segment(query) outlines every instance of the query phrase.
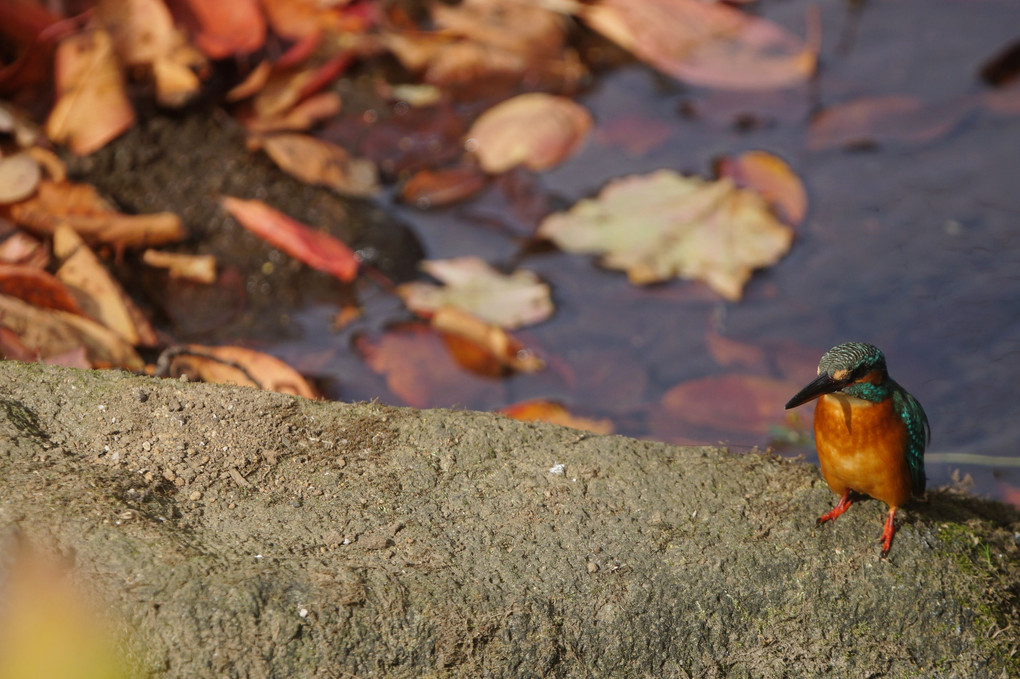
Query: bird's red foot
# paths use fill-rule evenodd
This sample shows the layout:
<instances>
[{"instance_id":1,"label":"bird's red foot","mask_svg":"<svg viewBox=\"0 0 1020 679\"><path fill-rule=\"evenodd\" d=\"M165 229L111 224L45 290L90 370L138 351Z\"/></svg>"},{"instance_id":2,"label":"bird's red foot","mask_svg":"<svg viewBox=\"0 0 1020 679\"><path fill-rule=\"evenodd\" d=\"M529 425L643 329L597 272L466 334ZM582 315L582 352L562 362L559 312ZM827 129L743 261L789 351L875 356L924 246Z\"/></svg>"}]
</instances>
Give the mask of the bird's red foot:
<instances>
[{"instance_id":1,"label":"bird's red foot","mask_svg":"<svg viewBox=\"0 0 1020 679\"><path fill-rule=\"evenodd\" d=\"M890 550L895 531L894 518L898 508L892 507L889 511L881 539L883 546L881 556L883 559L887 556Z\"/></svg>"},{"instance_id":2,"label":"bird's red foot","mask_svg":"<svg viewBox=\"0 0 1020 679\"><path fill-rule=\"evenodd\" d=\"M850 496L852 491L846 490L834 508L817 519L817 524L821 524L835 519L847 510L853 501Z\"/></svg>"}]
</instances>

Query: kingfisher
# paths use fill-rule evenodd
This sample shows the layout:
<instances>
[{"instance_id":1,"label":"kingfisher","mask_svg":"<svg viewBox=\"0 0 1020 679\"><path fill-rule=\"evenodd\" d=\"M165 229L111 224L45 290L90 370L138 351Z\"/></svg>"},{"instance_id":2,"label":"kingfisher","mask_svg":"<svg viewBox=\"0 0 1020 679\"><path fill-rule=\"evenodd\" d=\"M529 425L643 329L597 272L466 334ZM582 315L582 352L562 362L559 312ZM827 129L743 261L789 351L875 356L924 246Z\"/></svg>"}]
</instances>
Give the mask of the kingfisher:
<instances>
[{"instance_id":1,"label":"kingfisher","mask_svg":"<svg viewBox=\"0 0 1020 679\"><path fill-rule=\"evenodd\" d=\"M918 401L889 376L883 353L873 345L861 342L847 342L834 347L823 355L818 366L817 378L790 399L784 408L791 409L818 397L814 418L814 433L822 474L831 490L841 497L835 507L817 519L818 525L833 520L847 510L854 500L854 494L862 494L885 502L889 508L882 536L882 559L889 554L895 530L894 520L897 510L913 496L923 494L926 483L923 455L930 438L930 428L926 414Z\"/></svg>"}]
</instances>

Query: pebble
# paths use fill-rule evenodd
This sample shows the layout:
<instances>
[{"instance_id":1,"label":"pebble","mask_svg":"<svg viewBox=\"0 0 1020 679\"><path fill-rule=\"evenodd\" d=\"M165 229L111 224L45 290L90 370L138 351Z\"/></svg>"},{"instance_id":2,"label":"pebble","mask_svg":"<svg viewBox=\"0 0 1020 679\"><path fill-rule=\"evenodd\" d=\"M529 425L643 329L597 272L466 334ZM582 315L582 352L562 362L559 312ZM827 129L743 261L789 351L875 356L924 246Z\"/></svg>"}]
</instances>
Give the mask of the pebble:
<instances>
[{"instance_id":1,"label":"pebble","mask_svg":"<svg viewBox=\"0 0 1020 679\"><path fill-rule=\"evenodd\" d=\"M202 492L195 490L197 491L193 491L189 496L189 499L193 501L197 501L201 500L202 496Z\"/></svg>"}]
</instances>

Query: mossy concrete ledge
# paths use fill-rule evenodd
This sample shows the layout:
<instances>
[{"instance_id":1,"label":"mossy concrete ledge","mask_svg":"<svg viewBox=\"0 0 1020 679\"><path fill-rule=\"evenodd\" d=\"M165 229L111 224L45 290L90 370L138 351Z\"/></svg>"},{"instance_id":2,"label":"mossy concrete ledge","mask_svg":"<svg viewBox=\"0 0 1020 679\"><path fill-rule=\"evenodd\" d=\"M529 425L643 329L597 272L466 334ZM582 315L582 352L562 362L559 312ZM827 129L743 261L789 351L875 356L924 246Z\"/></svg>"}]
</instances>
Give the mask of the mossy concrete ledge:
<instances>
[{"instance_id":1,"label":"mossy concrete ledge","mask_svg":"<svg viewBox=\"0 0 1020 679\"><path fill-rule=\"evenodd\" d=\"M1018 677L1019 516L1006 506L939 490L904 511L889 560L878 559L884 508L877 501L857 504L834 524L816 528L815 520L834 500L814 467L757 454L734 455L712 448L685 448L515 421L491 414L316 402L245 389L2 362L0 377L0 548L20 541L73 560L75 574L110 606L138 673L161 677Z\"/></svg>"}]
</instances>

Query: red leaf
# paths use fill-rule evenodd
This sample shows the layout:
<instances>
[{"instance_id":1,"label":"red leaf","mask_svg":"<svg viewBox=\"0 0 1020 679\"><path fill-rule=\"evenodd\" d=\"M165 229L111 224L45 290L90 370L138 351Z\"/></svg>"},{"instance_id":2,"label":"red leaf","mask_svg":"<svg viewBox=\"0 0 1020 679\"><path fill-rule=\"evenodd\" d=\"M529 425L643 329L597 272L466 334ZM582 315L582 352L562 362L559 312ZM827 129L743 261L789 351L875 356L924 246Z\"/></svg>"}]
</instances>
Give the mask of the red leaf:
<instances>
[{"instance_id":1,"label":"red leaf","mask_svg":"<svg viewBox=\"0 0 1020 679\"><path fill-rule=\"evenodd\" d=\"M173 0L169 3L174 12L181 15L185 24L192 28L194 44L212 59L220 59L237 54L248 54L260 48L266 40L266 21L257 0L232 0L228 2L208 2L204 0Z\"/></svg>"},{"instance_id":2,"label":"red leaf","mask_svg":"<svg viewBox=\"0 0 1020 679\"><path fill-rule=\"evenodd\" d=\"M82 315L82 310L67 287L55 277L43 270L31 266L4 264L0 264L0 294L18 298L36 307L40 308L64 311Z\"/></svg>"},{"instance_id":3,"label":"red leaf","mask_svg":"<svg viewBox=\"0 0 1020 679\"><path fill-rule=\"evenodd\" d=\"M351 282L357 275L359 260L358 255L344 243L329 235L301 223L257 200L244 200L224 195L221 199L222 206L246 228L260 238L311 267L327 273L345 282Z\"/></svg>"}]
</instances>

